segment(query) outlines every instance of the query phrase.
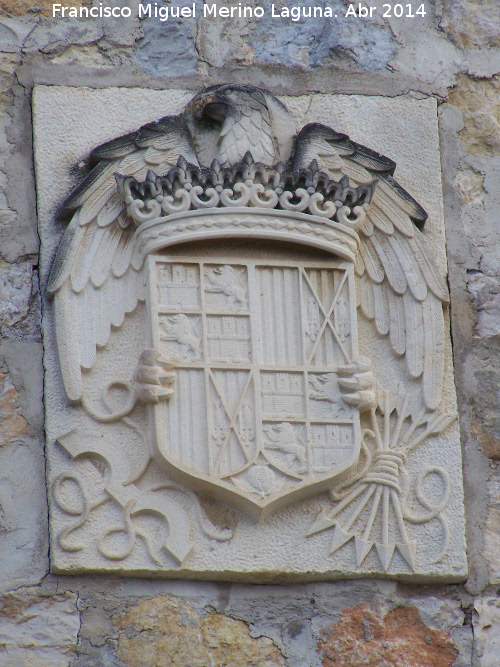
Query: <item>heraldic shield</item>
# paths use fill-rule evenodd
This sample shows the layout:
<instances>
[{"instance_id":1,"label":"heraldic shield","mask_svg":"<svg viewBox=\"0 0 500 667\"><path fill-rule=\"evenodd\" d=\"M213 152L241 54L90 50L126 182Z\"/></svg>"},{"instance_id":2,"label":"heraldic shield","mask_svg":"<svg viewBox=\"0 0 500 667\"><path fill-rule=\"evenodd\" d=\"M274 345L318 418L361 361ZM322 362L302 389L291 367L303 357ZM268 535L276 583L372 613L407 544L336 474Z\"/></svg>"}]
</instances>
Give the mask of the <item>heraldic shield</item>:
<instances>
[{"instance_id":1,"label":"heraldic shield","mask_svg":"<svg viewBox=\"0 0 500 667\"><path fill-rule=\"evenodd\" d=\"M220 258L151 254L148 259L148 307L151 344L176 374L171 400L153 406L156 461L173 476L199 491L229 503L258 519L282 506L330 488L333 480L358 461L361 437L358 409L344 402L337 382L338 372L357 355L357 326L353 263L333 255L330 261L260 261L243 257Z\"/></svg>"}]
</instances>

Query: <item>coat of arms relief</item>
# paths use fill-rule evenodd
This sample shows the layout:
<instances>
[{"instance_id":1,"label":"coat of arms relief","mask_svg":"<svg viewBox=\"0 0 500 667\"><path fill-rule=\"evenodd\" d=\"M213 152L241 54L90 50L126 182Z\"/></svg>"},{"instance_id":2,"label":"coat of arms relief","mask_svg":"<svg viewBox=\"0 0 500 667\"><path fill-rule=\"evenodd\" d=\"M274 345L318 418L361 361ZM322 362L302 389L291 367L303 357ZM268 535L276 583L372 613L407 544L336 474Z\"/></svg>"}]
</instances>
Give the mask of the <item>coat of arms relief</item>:
<instances>
[{"instance_id":1,"label":"coat of arms relief","mask_svg":"<svg viewBox=\"0 0 500 667\"><path fill-rule=\"evenodd\" d=\"M440 438L457 417L443 398L445 366L445 328L443 310L449 302L445 277L425 239L426 211L394 180L395 162L325 125L311 122L298 130L287 108L266 90L232 84L215 86L197 94L180 115L169 116L95 148L89 159L89 173L63 204L70 220L54 259L47 286L62 384L77 427L57 435L57 446L67 459L51 483L54 566L63 572L86 569L193 576L266 579L266 572L316 578L371 572L410 577L446 560L450 539L447 512L452 489L445 458L428 459L420 453L427 442ZM308 553L304 563L268 564L250 553L276 540L286 550ZM421 547L431 536L431 551Z\"/></svg>"}]
</instances>

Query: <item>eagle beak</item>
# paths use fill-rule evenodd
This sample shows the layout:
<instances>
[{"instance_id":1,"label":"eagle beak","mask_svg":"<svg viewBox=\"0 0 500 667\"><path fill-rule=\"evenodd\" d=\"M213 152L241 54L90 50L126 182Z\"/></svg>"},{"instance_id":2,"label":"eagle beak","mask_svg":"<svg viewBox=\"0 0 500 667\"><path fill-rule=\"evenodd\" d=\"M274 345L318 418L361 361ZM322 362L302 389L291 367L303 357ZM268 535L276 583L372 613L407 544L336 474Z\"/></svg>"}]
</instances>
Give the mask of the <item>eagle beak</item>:
<instances>
[{"instance_id":1,"label":"eagle beak","mask_svg":"<svg viewBox=\"0 0 500 667\"><path fill-rule=\"evenodd\" d=\"M205 112L206 107L209 105L220 103L220 101L217 96L217 91L213 91L194 98L188 105L186 108L185 113L192 114L197 120L201 120Z\"/></svg>"}]
</instances>

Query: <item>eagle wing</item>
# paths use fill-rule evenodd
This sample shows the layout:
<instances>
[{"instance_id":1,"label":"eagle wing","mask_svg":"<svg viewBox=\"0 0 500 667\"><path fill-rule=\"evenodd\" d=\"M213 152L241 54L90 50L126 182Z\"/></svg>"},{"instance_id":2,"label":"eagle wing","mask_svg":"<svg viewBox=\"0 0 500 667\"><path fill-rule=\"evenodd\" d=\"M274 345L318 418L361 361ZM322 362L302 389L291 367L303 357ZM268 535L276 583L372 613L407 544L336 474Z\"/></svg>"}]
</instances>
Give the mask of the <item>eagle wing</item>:
<instances>
[{"instance_id":1,"label":"eagle wing","mask_svg":"<svg viewBox=\"0 0 500 667\"><path fill-rule=\"evenodd\" d=\"M423 208L392 178L396 165L393 161L352 141L346 136L318 124L309 124L298 135L294 166L300 168L307 167L312 159L316 159L320 168L337 181L345 174L357 185L379 179L365 221L358 230L360 244L356 265L358 306L365 317L374 323L379 334L389 337L392 349L397 356L405 356L408 372L414 378L422 378L424 402L429 409L436 409L441 401L444 367L444 332L443 303L449 300L445 278L439 270L422 231L427 215Z\"/></svg>"},{"instance_id":2,"label":"eagle wing","mask_svg":"<svg viewBox=\"0 0 500 667\"><path fill-rule=\"evenodd\" d=\"M167 117L144 126L137 131L110 141L96 148L91 155L91 161L96 165L64 203L63 208L73 214L62 240L52 266L47 289L49 296L53 297L57 343L63 382L69 401L76 402L82 398L83 392L82 370L89 370L95 365L97 349L107 344L113 327L121 327L126 314L134 311L139 301L144 300L144 287L140 275L142 261L135 247L134 236L135 228L126 215L125 206L116 189L115 172L143 180L151 167L160 175L176 164L180 154L189 162L197 164L188 128L182 117Z\"/></svg>"}]
</instances>

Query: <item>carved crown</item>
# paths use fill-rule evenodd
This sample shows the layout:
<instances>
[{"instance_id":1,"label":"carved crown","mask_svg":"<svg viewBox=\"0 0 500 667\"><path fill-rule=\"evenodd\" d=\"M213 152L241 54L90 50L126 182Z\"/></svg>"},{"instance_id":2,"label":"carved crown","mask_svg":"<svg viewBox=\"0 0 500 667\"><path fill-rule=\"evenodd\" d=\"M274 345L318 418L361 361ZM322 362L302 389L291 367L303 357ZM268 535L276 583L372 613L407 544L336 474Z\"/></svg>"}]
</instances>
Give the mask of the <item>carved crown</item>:
<instances>
[{"instance_id":1,"label":"carved crown","mask_svg":"<svg viewBox=\"0 0 500 667\"><path fill-rule=\"evenodd\" d=\"M242 161L230 167L222 167L215 159L210 168L189 164L183 156L179 157L176 166L170 169L166 175L161 177L149 169L145 180L140 182L133 177L115 174L119 193L126 203L129 215L137 225L162 217L193 210L218 208L255 207L304 213L336 221L355 231L363 222L373 196L378 180L352 187L346 175L338 181L331 180L327 174L319 169L315 159L307 169L289 169L281 162L271 167L255 161L248 151Z\"/></svg>"}]
</instances>

